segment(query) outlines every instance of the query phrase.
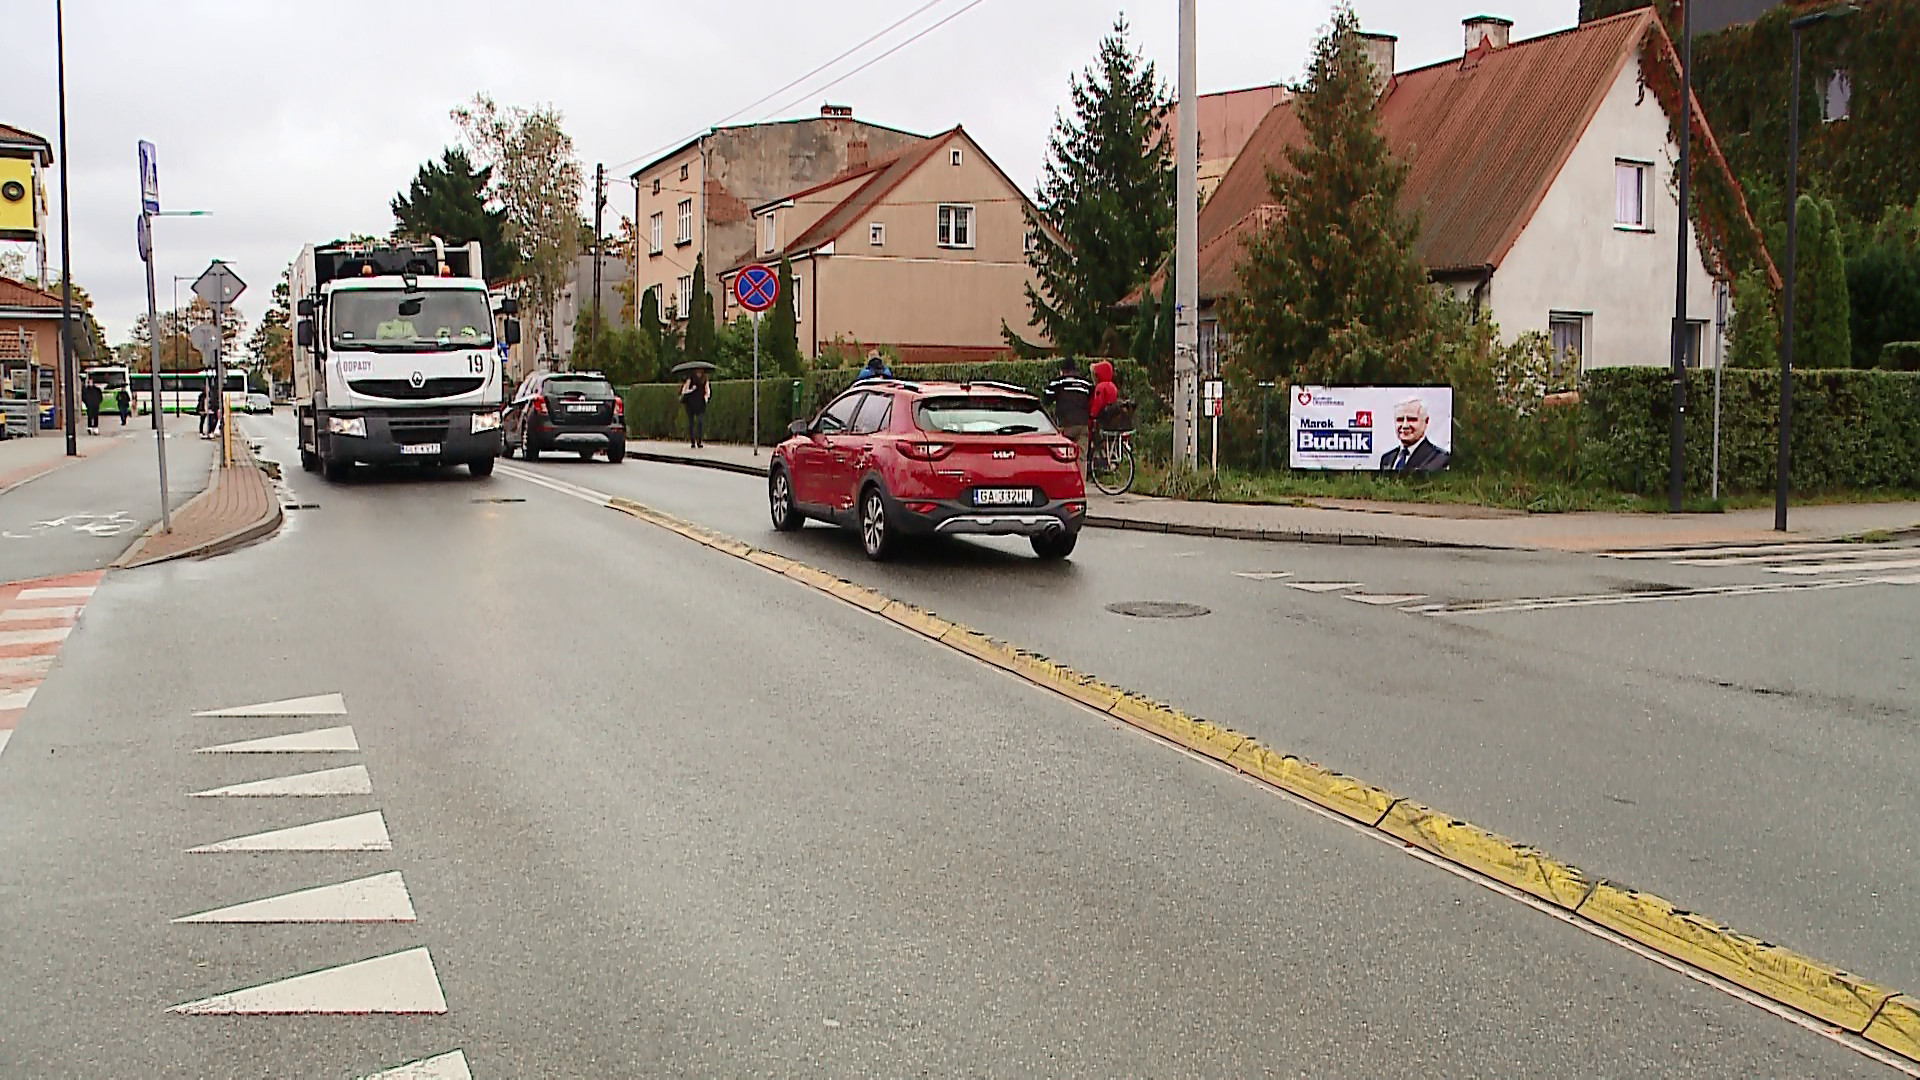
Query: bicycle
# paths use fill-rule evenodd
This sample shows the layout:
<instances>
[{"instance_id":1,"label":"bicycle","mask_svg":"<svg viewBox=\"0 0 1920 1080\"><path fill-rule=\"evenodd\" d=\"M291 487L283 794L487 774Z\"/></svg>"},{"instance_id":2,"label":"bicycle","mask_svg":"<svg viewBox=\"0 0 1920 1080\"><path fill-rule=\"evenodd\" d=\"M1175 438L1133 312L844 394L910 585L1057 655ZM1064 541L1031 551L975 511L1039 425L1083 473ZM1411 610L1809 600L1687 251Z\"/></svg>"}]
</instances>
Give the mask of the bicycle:
<instances>
[{"instance_id":1,"label":"bicycle","mask_svg":"<svg viewBox=\"0 0 1920 1080\"><path fill-rule=\"evenodd\" d=\"M1102 429L1098 432L1089 463L1089 477L1099 490L1108 495L1120 495L1130 490L1134 482L1136 466L1132 443L1132 429L1114 430Z\"/></svg>"}]
</instances>

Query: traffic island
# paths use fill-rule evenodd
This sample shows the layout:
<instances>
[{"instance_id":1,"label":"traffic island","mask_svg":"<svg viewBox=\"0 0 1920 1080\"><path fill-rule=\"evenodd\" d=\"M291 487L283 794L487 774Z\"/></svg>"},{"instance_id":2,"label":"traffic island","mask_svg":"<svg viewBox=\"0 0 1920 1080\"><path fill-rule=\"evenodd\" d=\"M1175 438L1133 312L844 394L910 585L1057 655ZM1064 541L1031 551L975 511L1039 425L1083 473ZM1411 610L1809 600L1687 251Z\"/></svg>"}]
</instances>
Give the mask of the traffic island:
<instances>
[{"instance_id":1,"label":"traffic island","mask_svg":"<svg viewBox=\"0 0 1920 1080\"><path fill-rule=\"evenodd\" d=\"M282 507L273 493L270 478L243 439L235 440L232 466L215 465L207 488L172 515L172 531L165 532L158 523L113 564L114 569L127 569L170 560L218 555L276 531L284 517Z\"/></svg>"}]
</instances>

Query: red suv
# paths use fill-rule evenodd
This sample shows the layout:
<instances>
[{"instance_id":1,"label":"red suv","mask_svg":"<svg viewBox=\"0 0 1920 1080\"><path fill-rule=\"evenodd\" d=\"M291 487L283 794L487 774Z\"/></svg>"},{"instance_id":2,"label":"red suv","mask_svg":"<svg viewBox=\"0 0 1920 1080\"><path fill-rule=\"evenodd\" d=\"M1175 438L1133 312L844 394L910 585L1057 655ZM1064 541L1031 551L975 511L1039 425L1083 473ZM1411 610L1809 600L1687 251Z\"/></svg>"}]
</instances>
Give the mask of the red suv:
<instances>
[{"instance_id":1,"label":"red suv","mask_svg":"<svg viewBox=\"0 0 1920 1080\"><path fill-rule=\"evenodd\" d=\"M870 559L885 560L906 536L979 534L1027 536L1039 558L1060 560L1072 553L1087 507L1076 445L1057 431L1034 396L1019 387L987 383L916 383L877 380L859 383L826 406L815 419L795 421L789 439L777 446L769 474L770 513L776 530L795 531L810 517L857 529Z\"/></svg>"}]
</instances>

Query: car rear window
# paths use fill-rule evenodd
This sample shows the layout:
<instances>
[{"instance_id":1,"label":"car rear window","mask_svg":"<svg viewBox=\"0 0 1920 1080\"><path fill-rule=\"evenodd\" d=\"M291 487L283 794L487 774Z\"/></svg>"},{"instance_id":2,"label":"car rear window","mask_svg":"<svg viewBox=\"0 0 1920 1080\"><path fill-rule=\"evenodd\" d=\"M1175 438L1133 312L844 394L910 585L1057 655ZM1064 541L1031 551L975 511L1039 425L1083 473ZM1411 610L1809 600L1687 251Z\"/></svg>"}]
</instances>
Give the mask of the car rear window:
<instances>
[{"instance_id":1,"label":"car rear window","mask_svg":"<svg viewBox=\"0 0 1920 1080\"><path fill-rule=\"evenodd\" d=\"M566 377L547 380L542 392L551 397L582 397L594 400L611 400L615 395L610 383L604 378Z\"/></svg>"},{"instance_id":2,"label":"car rear window","mask_svg":"<svg viewBox=\"0 0 1920 1080\"><path fill-rule=\"evenodd\" d=\"M918 425L924 431L948 433L1013 435L1035 433L1052 433L1056 430L1038 401L1027 398L1009 397L955 396L926 398L917 404L915 414Z\"/></svg>"}]
</instances>

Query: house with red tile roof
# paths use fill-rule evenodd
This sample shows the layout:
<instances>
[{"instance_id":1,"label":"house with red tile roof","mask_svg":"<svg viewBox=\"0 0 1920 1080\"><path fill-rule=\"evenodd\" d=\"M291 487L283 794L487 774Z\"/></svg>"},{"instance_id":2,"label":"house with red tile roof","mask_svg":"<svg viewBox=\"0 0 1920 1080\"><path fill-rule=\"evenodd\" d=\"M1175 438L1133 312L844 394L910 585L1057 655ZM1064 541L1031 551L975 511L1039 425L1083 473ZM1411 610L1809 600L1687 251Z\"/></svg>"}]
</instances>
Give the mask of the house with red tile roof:
<instances>
[{"instance_id":1,"label":"house with red tile roof","mask_svg":"<svg viewBox=\"0 0 1920 1080\"><path fill-rule=\"evenodd\" d=\"M1432 280L1493 317L1507 340L1529 330L1549 333L1558 359L1570 367L1667 364L1676 293L1678 147L1661 97L1649 84L1643 63L1678 66L1672 42L1649 8L1531 39L1509 42L1509 21L1486 16L1466 20L1463 56L1407 71L1393 72L1393 37L1364 34L1382 79L1377 118L1395 156L1409 166L1401 207L1421 221L1416 251ZM1291 168L1285 152L1305 140L1294 106L1283 102L1267 114L1202 210L1199 225L1202 360L1218 353L1216 301L1236 289L1243 244L1277 214L1266 172ZM1690 363L1714 363L1716 302L1728 276L1726 257L1690 226L1687 300ZM1714 170L1739 190L1695 104L1696 172ZM1739 228L1758 234L1742 203Z\"/></svg>"},{"instance_id":2,"label":"house with red tile roof","mask_svg":"<svg viewBox=\"0 0 1920 1080\"><path fill-rule=\"evenodd\" d=\"M60 345L62 303L61 296L33 285L0 276L0 400L17 402L34 401L36 406L19 405L8 411L8 419L17 427L25 426L41 407L61 401L62 372Z\"/></svg>"},{"instance_id":3,"label":"house with red tile roof","mask_svg":"<svg viewBox=\"0 0 1920 1080\"><path fill-rule=\"evenodd\" d=\"M729 321L743 313L731 295L734 276L748 263L792 261L800 348L809 356L836 344L859 352L878 345L892 346L908 362L965 361L1003 358L1011 354L1000 331L1003 322L1031 342L1045 342L1045 334L1033 324L1025 289L1038 281L1027 259L1029 199L961 127L948 131L752 208L756 236L753 254L722 270L717 309Z\"/></svg>"}]
</instances>

